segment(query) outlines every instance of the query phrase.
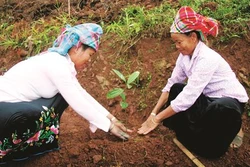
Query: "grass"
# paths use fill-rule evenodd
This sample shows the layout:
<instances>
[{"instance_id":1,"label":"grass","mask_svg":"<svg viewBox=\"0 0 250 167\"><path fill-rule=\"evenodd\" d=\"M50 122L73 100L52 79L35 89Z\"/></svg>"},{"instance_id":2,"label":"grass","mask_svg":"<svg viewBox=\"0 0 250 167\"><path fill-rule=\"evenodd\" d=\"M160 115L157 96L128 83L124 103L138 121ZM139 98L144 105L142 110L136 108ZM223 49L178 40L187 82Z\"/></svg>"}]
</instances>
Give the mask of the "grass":
<instances>
[{"instance_id":1,"label":"grass","mask_svg":"<svg viewBox=\"0 0 250 167\"><path fill-rule=\"evenodd\" d=\"M114 21L109 24L105 27L104 26L105 31L109 34L116 34L120 40L123 44L120 48L117 54L121 54L121 52L125 52L134 45L143 37L148 36L152 36L157 37L162 36L165 32L166 27L169 27L172 21L173 15L174 17L174 9L171 8L170 4L166 3L164 3L158 7L148 10L143 7L138 6L134 5L131 5L123 9L122 8L122 13L117 21ZM166 15L171 15L172 17L166 17Z\"/></svg>"},{"instance_id":2,"label":"grass","mask_svg":"<svg viewBox=\"0 0 250 167\"><path fill-rule=\"evenodd\" d=\"M31 22L31 24L29 24L23 20L15 24L10 24L6 22L1 24L0 27L0 46L2 46L6 49L11 48L20 48L31 51L30 52L30 54L36 54L50 47L57 36L60 32L62 25L71 24L69 23L75 24L77 20L75 18L71 18L69 22L66 14L65 15L61 15L55 18L46 19L42 18L36 21ZM30 56L32 55L27 55Z\"/></svg>"},{"instance_id":3,"label":"grass","mask_svg":"<svg viewBox=\"0 0 250 167\"><path fill-rule=\"evenodd\" d=\"M221 34L219 38L219 42L226 42L236 37L241 37L245 35L249 29L248 24L250 20L250 0L244 0L240 1L232 0L182 0L177 3L169 4L166 0L158 7L151 9L147 10L143 7L133 5L127 7L122 10L122 13L118 21L114 21L110 24L106 26L107 33L116 33L125 44L129 43L133 43L136 39L142 36L149 36L160 37L169 32L169 28L172 23L176 13L180 6L191 6L197 13L217 19L221 23L220 32Z\"/></svg>"}]
</instances>

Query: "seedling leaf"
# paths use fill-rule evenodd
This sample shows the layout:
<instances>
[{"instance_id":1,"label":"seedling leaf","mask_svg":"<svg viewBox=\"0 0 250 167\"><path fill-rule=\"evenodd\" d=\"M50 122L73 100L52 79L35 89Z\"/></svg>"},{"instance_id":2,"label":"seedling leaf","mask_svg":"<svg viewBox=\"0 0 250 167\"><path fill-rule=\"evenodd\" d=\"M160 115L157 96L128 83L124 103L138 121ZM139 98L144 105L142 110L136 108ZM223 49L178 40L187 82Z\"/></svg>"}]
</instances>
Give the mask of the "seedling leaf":
<instances>
[{"instance_id":1,"label":"seedling leaf","mask_svg":"<svg viewBox=\"0 0 250 167\"><path fill-rule=\"evenodd\" d=\"M120 95L123 101L127 100L126 99L126 97L123 91Z\"/></svg>"},{"instance_id":2,"label":"seedling leaf","mask_svg":"<svg viewBox=\"0 0 250 167\"><path fill-rule=\"evenodd\" d=\"M132 88L132 85L131 85L127 83L127 87L128 89Z\"/></svg>"},{"instance_id":3,"label":"seedling leaf","mask_svg":"<svg viewBox=\"0 0 250 167\"><path fill-rule=\"evenodd\" d=\"M122 88L115 88L111 90L107 93L106 97L109 99L114 98L122 94L124 91Z\"/></svg>"},{"instance_id":4,"label":"seedling leaf","mask_svg":"<svg viewBox=\"0 0 250 167\"><path fill-rule=\"evenodd\" d=\"M126 84L126 80L123 74L122 73L115 69L112 70L114 71L117 76L118 74L118 77L124 81Z\"/></svg>"},{"instance_id":5,"label":"seedling leaf","mask_svg":"<svg viewBox=\"0 0 250 167\"><path fill-rule=\"evenodd\" d=\"M128 103L127 103L123 101L122 102L121 100L120 105L122 108L123 109L127 108L128 107Z\"/></svg>"},{"instance_id":6,"label":"seedling leaf","mask_svg":"<svg viewBox=\"0 0 250 167\"><path fill-rule=\"evenodd\" d=\"M137 71L133 72L133 73L129 75L127 83L127 85L129 85L135 81L138 77L140 73L139 71Z\"/></svg>"}]
</instances>

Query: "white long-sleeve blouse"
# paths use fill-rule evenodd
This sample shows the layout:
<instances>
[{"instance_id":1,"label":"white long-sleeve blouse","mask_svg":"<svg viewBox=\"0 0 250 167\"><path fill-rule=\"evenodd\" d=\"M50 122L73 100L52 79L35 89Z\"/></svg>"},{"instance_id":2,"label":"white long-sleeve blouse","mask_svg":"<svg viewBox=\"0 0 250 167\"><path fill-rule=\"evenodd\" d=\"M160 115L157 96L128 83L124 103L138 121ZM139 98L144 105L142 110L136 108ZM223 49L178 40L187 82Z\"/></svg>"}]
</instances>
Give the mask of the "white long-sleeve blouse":
<instances>
[{"instance_id":1,"label":"white long-sleeve blouse","mask_svg":"<svg viewBox=\"0 0 250 167\"><path fill-rule=\"evenodd\" d=\"M182 92L171 102L171 106L175 112L185 111L193 105L202 92L206 96L214 98L229 97L237 99L239 102L246 103L248 100L248 96L245 89L239 81L229 65L218 53L211 49L202 42L200 41L196 47L192 56L184 55L180 53L177 59L175 67L166 85L162 90L162 92L169 92L171 86L175 83L184 83L187 78L187 83Z\"/></svg>"},{"instance_id":2,"label":"white long-sleeve blouse","mask_svg":"<svg viewBox=\"0 0 250 167\"><path fill-rule=\"evenodd\" d=\"M58 93L60 93L71 107L80 115L90 122L90 128L93 133L98 128L104 130L106 133L109 129L110 125L110 121L106 116L110 113L89 94L82 87L78 81L76 77L77 72L76 71L74 65L69 56L64 57L59 54L55 52L45 52L35 56L34 56L17 64L10 69L2 76L0 76L0 102L10 102L31 101L42 97L45 98L50 98L54 96Z\"/></svg>"}]
</instances>

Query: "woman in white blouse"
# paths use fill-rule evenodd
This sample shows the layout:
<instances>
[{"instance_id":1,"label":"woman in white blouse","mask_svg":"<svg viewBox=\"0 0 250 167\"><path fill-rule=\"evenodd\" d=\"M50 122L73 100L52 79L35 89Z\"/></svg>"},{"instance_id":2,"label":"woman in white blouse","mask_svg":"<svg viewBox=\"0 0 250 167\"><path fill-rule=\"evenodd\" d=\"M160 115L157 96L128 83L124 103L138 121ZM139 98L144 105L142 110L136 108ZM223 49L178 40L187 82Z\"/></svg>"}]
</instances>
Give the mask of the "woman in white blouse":
<instances>
[{"instance_id":1,"label":"woman in white blouse","mask_svg":"<svg viewBox=\"0 0 250 167\"><path fill-rule=\"evenodd\" d=\"M199 155L210 158L215 158L219 157L225 153L231 143L239 146L242 143L232 143L233 139L242 141L243 133L240 129L242 120L241 116L244 110L244 105L248 100L248 96L244 88L238 80L229 65L220 55L210 48L204 43L207 35L211 35L216 36L218 32L218 24L216 20L199 15L190 7L185 6L180 8L174 21L171 27L171 37L180 53L171 76L168 80L157 103L149 117L141 126L138 130L138 134L146 134L153 130L158 126L161 121L163 125L175 131L178 140L180 141L188 148Z\"/></svg>"},{"instance_id":2,"label":"woman in white blouse","mask_svg":"<svg viewBox=\"0 0 250 167\"><path fill-rule=\"evenodd\" d=\"M1 164L11 160L22 160L31 156L58 149L58 145L59 125L60 117L69 104L77 113L90 122L90 131L95 132L97 128L106 132L110 132L123 140L127 140L130 136L126 133L132 131L128 129L82 88L76 77L77 71L85 67L85 66L98 49L99 44L102 33L102 29L99 25L92 23L86 23L72 27L68 25L62 32L55 41L52 47L47 51L23 61L15 65L2 76L0 76L0 151Z\"/></svg>"}]
</instances>

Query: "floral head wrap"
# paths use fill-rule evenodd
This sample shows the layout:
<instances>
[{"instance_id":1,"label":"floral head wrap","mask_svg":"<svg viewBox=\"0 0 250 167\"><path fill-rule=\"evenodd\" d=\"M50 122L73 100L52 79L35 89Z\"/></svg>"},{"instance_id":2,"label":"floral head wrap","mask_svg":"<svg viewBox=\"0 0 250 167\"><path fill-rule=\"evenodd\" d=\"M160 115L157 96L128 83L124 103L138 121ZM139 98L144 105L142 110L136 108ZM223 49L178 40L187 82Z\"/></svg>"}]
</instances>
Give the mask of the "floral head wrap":
<instances>
[{"instance_id":1,"label":"floral head wrap","mask_svg":"<svg viewBox=\"0 0 250 167\"><path fill-rule=\"evenodd\" d=\"M197 31L199 32L201 36L201 40L204 41L206 40L206 36L208 35L217 36L218 32L218 21L212 18L206 17L203 16L196 13L192 8L187 6L184 6L179 9L179 10L171 27L170 30L171 33L185 33L193 31Z\"/></svg>"},{"instance_id":2,"label":"floral head wrap","mask_svg":"<svg viewBox=\"0 0 250 167\"><path fill-rule=\"evenodd\" d=\"M103 33L103 32L102 28L98 25L94 23L87 23L83 24L80 24L73 27L72 27L69 25L68 25L63 29L61 33L54 42L52 47L47 50L51 52L56 52L64 56L67 54L69 49L74 46L79 46L83 44L87 45L96 50L97 51L99 46L100 40L100 38Z\"/></svg>"}]
</instances>

